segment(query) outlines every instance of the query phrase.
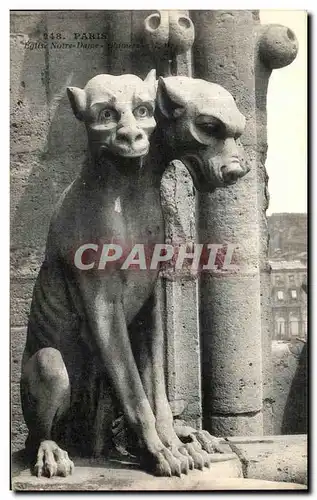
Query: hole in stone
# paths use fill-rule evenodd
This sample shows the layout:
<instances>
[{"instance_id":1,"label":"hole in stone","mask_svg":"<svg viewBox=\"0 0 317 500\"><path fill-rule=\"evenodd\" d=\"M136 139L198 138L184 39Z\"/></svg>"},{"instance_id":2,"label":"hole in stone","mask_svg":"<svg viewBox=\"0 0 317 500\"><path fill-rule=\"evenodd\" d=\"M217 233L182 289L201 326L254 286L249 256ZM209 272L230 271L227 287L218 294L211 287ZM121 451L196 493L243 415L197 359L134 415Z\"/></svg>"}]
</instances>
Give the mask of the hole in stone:
<instances>
[{"instance_id":1,"label":"hole in stone","mask_svg":"<svg viewBox=\"0 0 317 500\"><path fill-rule=\"evenodd\" d=\"M292 30L288 28L287 31L287 35L289 39L293 41L294 39L295 41L295 36Z\"/></svg>"},{"instance_id":2,"label":"hole in stone","mask_svg":"<svg viewBox=\"0 0 317 500\"><path fill-rule=\"evenodd\" d=\"M189 29L191 25L190 20L188 18L184 17L180 17L178 20L178 24L182 27L186 29Z\"/></svg>"},{"instance_id":3,"label":"hole in stone","mask_svg":"<svg viewBox=\"0 0 317 500\"><path fill-rule=\"evenodd\" d=\"M148 23L151 29L155 30L159 27L160 23L160 16L158 14L154 14L148 18Z\"/></svg>"},{"instance_id":4,"label":"hole in stone","mask_svg":"<svg viewBox=\"0 0 317 500\"><path fill-rule=\"evenodd\" d=\"M183 443L186 443L184 444L192 442L192 438L189 436L185 436L181 438Z\"/></svg>"}]
</instances>

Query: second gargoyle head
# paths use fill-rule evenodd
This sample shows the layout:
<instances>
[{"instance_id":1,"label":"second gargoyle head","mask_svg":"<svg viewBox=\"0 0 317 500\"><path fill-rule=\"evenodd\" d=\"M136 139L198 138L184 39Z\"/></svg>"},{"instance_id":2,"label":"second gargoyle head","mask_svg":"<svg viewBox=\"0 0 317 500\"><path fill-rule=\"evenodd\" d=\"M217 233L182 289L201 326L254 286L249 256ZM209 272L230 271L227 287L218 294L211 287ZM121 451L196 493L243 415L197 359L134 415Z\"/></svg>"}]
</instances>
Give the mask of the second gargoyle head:
<instances>
[{"instance_id":1,"label":"second gargoyle head","mask_svg":"<svg viewBox=\"0 0 317 500\"><path fill-rule=\"evenodd\" d=\"M235 183L240 178L244 176L249 170L244 161L243 149L239 139L245 128L245 118L238 109L233 97L229 92L219 85L202 80L186 77L168 77L159 79L157 93L157 120L163 143L167 150L168 161L179 159L186 165L191 174L196 188L200 191L212 191L216 188Z\"/></svg>"}]
</instances>

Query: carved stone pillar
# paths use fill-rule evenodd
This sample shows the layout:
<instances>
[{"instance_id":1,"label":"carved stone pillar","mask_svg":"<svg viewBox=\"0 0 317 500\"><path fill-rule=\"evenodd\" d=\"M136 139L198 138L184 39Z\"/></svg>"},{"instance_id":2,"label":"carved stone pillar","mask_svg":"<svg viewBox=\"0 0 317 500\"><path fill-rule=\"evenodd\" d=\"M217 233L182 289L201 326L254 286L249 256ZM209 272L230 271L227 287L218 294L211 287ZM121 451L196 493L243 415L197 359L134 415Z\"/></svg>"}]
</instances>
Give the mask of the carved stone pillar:
<instances>
[{"instance_id":1,"label":"carved stone pillar","mask_svg":"<svg viewBox=\"0 0 317 500\"><path fill-rule=\"evenodd\" d=\"M199 201L199 238L202 243L236 244L235 256L239 272L225 271L210 272L202 274L200 291L201 305L201 324L203 363L204 423L206 429L217 435L263 434L262 407L262 372L259 252L259 230L257 200L255 101L254 59L255 15L250 11L196 11L192 16L197 33L194 49L194 76L223 85L235 97L238 107L247 119L245 131L242 138L246 158L251 169L248 175L237 185L218 190L212 194L201 195Z\"/></svg>"},{"instance_id":2,"label":"carved stone pillar","mask_svg":"<svg viewBox=\"0 0 317 500\"><path fill-rule=\"evenodd\" d=\"M164 313L166 344L167 376L167 394L174 415L181 418L191 425L200 428L202 416L200 349L198 307L198 275L188 271L188 265L176 273L172 262L171 262L162 269L161 275L164 283L165 299L165 309ZM180 162L172 162L166 169L163 175L161 185L161 200L165 226L165 242L175 248L179 245L186 244L189 252L195 242L196 237L195 198L191 176L185 166Z\"/></svg>"},{"instance_id":3,"label":"carved stone pillar","mask_svg":"<svg viewBox=\"0 0 317 500\"><path fill-rule=\"evenodd\" d=\"M266 212L269 204L268 177L265 167L267 152L267 110L266 106L268 85L272 70L287 66L295 59L298 49L298 43L294 34L289 28L279 25L258 25L257 30L255 66L256 114L257 142L257 165L258 187L258 204L260 239L259 255L260 263L261 311L262 349L263 395L263 423L265 435L273 433L272 406L274 402L273 389L272 347L273 323L271 297L271 286L270 267L268 261L268 234Z\"/></svg>"},{"instance_id":4,"label":"carved stone pillar","mask_svg":"<svg viewBox=\"0 0 317 500\"><path fill-rule=\"evenodd\" d=\"M166 376L167 394L174 416L183 419L196 428L200 428L202 419L201 367L198 309L198 276L190 273L180 273L176 275L166 267L162 273L163 288L165 297L164 319L166 346ZM187 11L181 10L153 12L145 20L144 25L146 42L151 51L158 76L179 75L192 77L192 59L190 50L194 39L194 27ZM161 183L161 200L165 225L165 242L176 246L182 243L193 244L196 238L195 199L192 179L187 169L179 162L176 167L173 163L166 168Z\"/></svg>"},{"instance_id":5,"label":"carved stone pillar","mask_svg":"<svg viewBox=\"0 0 317 500\"><path fill-rule=\"evenodd\" d=\"M269 74L268 68L280 67L290 63L296 55L295 38L286 31L272 30L273 38L260 27L258 11L193 11L192 16L196 31L196 37L193 49L194 65L194 76L220 84L233 94L240 109L247 119L246 130L242 137L247 162L251 168L250 173L238 184L229 188L217 190L214 194L201 195L199 201L199 238L201 242L218 243L232 243L236 245L235 260L239 267L239 272L220 271L202 275L200 291L203 366L204 426L213 433L225 435L258 434L271 431L269 411L265 413L265 427L263 423L263 398L269 402L271 378L269 324L270 318L269 287L267 257L267 234L265 213L267 206L267 177L264 166L266 151L266 93ZM263 38L256 38L260 31Z\"/></svg>"}]
</instances>

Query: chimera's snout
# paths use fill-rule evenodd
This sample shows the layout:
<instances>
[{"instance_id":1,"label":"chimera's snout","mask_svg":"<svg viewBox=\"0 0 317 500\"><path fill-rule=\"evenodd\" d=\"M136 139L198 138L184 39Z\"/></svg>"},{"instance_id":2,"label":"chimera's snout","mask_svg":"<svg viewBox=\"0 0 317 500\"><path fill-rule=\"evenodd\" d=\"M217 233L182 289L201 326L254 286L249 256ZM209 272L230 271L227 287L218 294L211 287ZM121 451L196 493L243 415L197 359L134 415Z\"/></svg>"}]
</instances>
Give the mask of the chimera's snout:
<instances>
[{"instance_id":1,"label":"chimera's snout","mask_svg":"<svg viewBox=\"0 0 317 500\"><path fill-rule=\"evenodd\" d=\"M139 141L145 139L145 135L143 131L137 128L123 127L122 127L117 130L117 143L130 146Z\"/></svg>"},{"instance_id":2,"label":"chimera's snout","mask_svg":"<svg viewBox=\"0 0 317 500\"><path fill-rule=\"evenodd\" d=\"M232 159L231 162L222 166L221 171L223 179L223 181L227 184L235 183L239 178L243 177L245 173L241 166L239 161L237 160Z\"/></svg>"},{"instance_id":3,"label":"chimera's snout","mask_svg":"<svg viewBox=\"0 0 317 500\"><path fill-rule=\"evenodd\" d=\"M235 183L238 179L244 176L246 172L244 170L241 165L241 153L238 148L236 142L233 138L228 138L225 140L222 157L223 161L221 168L221 174L224 184L230 184Z\"/></svg>"}]
</instances>

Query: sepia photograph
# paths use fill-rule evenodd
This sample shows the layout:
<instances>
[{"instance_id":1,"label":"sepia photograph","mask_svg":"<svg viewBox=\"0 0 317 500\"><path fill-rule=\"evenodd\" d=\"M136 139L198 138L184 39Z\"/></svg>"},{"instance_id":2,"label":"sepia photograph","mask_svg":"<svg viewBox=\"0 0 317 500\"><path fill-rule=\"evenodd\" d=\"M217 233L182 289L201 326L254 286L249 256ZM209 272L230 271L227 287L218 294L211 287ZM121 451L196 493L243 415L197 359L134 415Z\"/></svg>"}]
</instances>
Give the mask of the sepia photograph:
<instances>
[{"instance_id":1,"label":"sepia photograph","mask_svg":"<svg viewBox=\"0 0 317 500\"><path fill-rule=\"evenodd\" d=\"M308 329L307 149L308 17L306 10L42 10L10 10L10 432L10 489L15 492L34 491L85 492L98 491L143 492L308 491L310 483L308 452Z\"/></svg>"}]
</instances>

